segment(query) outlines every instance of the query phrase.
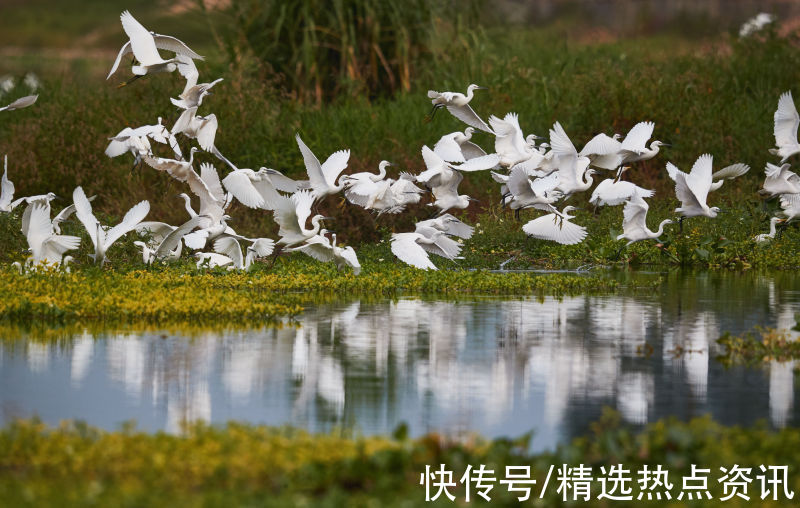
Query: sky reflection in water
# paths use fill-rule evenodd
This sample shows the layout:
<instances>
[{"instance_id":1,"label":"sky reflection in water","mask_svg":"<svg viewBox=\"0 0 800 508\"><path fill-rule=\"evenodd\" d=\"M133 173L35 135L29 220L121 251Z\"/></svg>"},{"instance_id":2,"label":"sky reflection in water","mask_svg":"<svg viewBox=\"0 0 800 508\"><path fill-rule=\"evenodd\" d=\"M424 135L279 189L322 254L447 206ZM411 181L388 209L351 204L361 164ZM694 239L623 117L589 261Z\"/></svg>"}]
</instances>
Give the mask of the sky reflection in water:
<instances>
[{"instance_id":1,"label":"sky reflection in water","mask_svg":"<svg viewBox=\"0 0 800 508\"><path fill-rule=\"evenodd\" d=\"M0 340L0 409L3 419L36 414L49 423L72 418L113 430L122 422L134 419L140 429L178 431L183 420L222 422L233 419L277 425L292 424L320 432L339 425L367 433L387 433L405 421L414 435L435 430L453 434L475 431L487 436L518 435L534 429L534 449L548 448L585 430L606 405L616 408L629 423L642 424L671 414L684 418L708 413L725 424L748 424L763 418L778 427L799 422L792 363L771 363L762 368L725 368L713 359L720 351L715 341L725 330L740 334L758 324L790 329L800 308L800 278L788 273L769 276L703 273L670 275L660 289L636 294L512 300L472 299L455 302L408 298L369 304L357 302L319 305L300 316L297 327L201 333L188 337L141 333L78 335L62 341ZM676 357L677 347L688 352Z\"/></svg>"}]
</instances>

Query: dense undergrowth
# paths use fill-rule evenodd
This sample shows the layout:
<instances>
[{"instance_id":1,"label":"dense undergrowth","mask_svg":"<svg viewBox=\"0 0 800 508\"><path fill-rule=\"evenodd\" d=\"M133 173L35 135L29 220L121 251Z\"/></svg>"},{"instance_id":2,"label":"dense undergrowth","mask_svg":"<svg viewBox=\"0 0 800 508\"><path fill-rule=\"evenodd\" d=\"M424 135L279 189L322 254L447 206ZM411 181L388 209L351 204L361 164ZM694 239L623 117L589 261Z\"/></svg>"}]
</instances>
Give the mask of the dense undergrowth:
<instances>
[{"instance_id":1,"label":"dense undergrowth","mask_svg":"<svg viewBox=\"0 0 800 508\"><path fill-rule=\"evenodd\" d=\"M300 430L231 423L222 427L193 424L181 436L138 432L132 427L109 433L78 423L66 423L54 428L37 421L17 421L0 430L0 501L7 506L102 506L123 505L150 506L427 506L424 487L418 483L426 465L436 470L443 463L457 482L469 464L476 468L482 463L502 479L506 466L531 466L532 476L536 480L531 497L537 499L551 464L555 467L541 505L562 505L555 474L561 465L592 467L591 506L617 506L614 501L599 499L601 469L622 464L630 471L633 502L641 491L636 474L644 465L668 470L673 502L682 488L681 476L689 475L691 463L709 469L708 489L713 499L703 499L702 506L767 506L790 505L780 484L774 502L771 493L762 501L759 465L789 465L787 492L800 492L800 479L794 466L800 462L800 432L793 427L774 432L763 425L747 429L722 426L705 417L685 423L670 419L653 423L638 431L622 424L618 414L609 411L591 427L590 433L558 448L555 452L533 454L528 451L529 438L484 440L477 438L456 442L434 435L409 440L400 428L393 437L355 437L339 434L312 435ZM737 496L725 501L720 466L729 470L734 464L750 470L747 491L748 501ZM489 493L493 506L519 506L519 492L511 492L497 482ZM466 492L461 484L448 490L462 502ZM443 494L436 505L453 505ZM484 503L472 489L472 503ZM667 505L654 499L647 504Z\"/></svg>"}]
</instances>

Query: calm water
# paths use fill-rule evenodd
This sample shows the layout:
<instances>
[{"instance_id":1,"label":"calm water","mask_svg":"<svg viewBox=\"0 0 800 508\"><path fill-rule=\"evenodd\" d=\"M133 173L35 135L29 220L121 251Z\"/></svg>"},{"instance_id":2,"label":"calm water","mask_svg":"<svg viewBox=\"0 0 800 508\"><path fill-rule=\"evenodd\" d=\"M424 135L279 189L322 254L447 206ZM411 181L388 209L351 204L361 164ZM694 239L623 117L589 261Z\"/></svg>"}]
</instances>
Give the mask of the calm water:
<instances>
[{"instance_id":1,"label":"calm water","mask_svg":"<svg viewBox=\"0 0 800 508\"><path fill-rule=\"evenodd\" d=\"M37 340L36 336L0 342L0 415L5 419L38 415L48 423L77 418L111 430L133 419L141 429L178 431L183 420L222 422L233 419L268 424L290 424L321 432L340 425L366 433L387 433L405 421L414 435L434 430L452 434L475 431L487 436L516 435L535 430L534 449L548 448L585 430L606 405L617 409L629 423L640 424L672 414L684 418L708 413L725 424L748 424L763 418L778 427L800 423L792 363L773 363L761 368L725 368L714 359L720 351L715 341L724 331L743 332L758 324L786 328L795 326L794 314L800 311L800 277L790 274L637 274L636 281L666 278L661 288L627 295L449 301L429 301L411 298L367 304L356 301L316 306L298 318L297 326L174 336L157 333L83 334L56 341ZM635 276L616 274L624 283ZM676 356L676 347L690 352Z\"/></svg>"}]
</instances>

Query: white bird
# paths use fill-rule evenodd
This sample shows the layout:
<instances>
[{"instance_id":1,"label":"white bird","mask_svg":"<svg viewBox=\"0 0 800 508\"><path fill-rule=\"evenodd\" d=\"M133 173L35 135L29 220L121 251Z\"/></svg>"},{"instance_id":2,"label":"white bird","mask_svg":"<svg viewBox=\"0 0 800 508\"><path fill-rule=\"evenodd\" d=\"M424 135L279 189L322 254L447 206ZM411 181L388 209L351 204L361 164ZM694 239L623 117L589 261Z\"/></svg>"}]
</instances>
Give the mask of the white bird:
<instances>
[{"instance_id":1,"label":"white bird","mask_svg":"<svg viewBox=\"0 0 800 508\"><path fill-rule=\"evenodd\" d=\"M780 213L786 218L787 223L794 220L800 216L800 194L782 194L780 197L780 203L782 210Z\"/></svg>"},{"instance_id":2,"label":"white bird","mask_svg":"<svg viewBox=\"0 0 800 508\"><path fill-rule=\"evenodd\" d=\"M25 108L30 106L34 104L38 98L38 94L36 95L26 96L18 99L7 105L3 107L0 107L0 112L5 111L12 111Z\"/></svg>"},{"instance_id":3,"label":"white bird","mask_svg":"<svg viewBox=\"0 0 800 508\"><path fill-rule=\"evenodd\" d=\"M706 216L714 219L719 211L719 207L707 207L707 197L712 185L712 173L713 157L709 154L704 154L699 157L688 174L681 172L675 173L676 195L682 205L674 210L681 214L680 223L682 229L683 219L698 216Z\"/></svg>"},{"instance_id":4,"label":"white bird","mask_svg":"<svg viewBox=\"0 0 800 508\"><path fill-rule=\"evenodd\" d=\"M497 153L471 159L460 165L454 165L446 162L430 148L423 146L422 155L427 169L415 177L417 181L426 185L431 189L437 201L430 205L438 207L442 213L452 208L466 208L472 198L466 195L458 195L457 190L458 185L463 179L462 171L470 172L489 169L496 166L499 159Z\"/></svg>"},{"instance_id":5,"label":"white bird","mask_svg":"<svg viewBox=\"0 0 800 508\"><path fill-rule=\"evenodd\" d=\"M600 182L593 192L589 201L592 204L596 206L614 206L622 204L629 200L635 193L642 198L648 198L654 196L654 191L645 189L630 182L618 180L628 167L623 166L618 173L616 178L612 178L606 179Z\"/></svg>"},{"instance_id":6,"label":"white bird","mask_svg":"<svg viewBox=\"0 0 800 508\"><path fill-rule=\"evenodd\" d=\"M475 129L472 127L468 127L462 132L458 131L442 136L435 145L433 150L446 161L451 162L460 163L473 158L487 155L483 149L471 141Z\"/></svg>"},{"instance_id":7,"label":"white bird","mask_svg":"<svg viewBox=\"0 0 800 508\"><path fill-rule=\"evenodd\" d=\"M777 231L776 228L777 224L787 221L786 220L778 217L772 217L770 220L770 228L769 233L761 234L757 235L752 239L757 243L765 243L771 240L775 237Z\"/></svg>"},{"instance_id":8,"label":"white bird","mask_svg":"<svg viewBox=\"0 0 800 508\"><path fill-rule=\"evenodd\" d=\"M768 150L770 153L781 157L781 163L783 163L790 157L800 152L800 145L798 142L798 126L800 126L800 118L794 102L791 91L787 91L780 96L777 108L774 114L774 130L775 144L777 148Z\"/></svg>"},{"instance_id":9,"label":"white bird","mask_svg":"<svg viewBox=\"0 0 800 508\"><path fill-rule=\"evenodd\" d=\"M177 68L180 61L177 57L165 60L159 54L158 49L162 49L194 59L203 60L203 57L192 50L184 43L176 38L169 36L157 34L149 31L136 20L128 11L124 11L120 17L123 28L129 39L122 47L108 75L107 79L116 72L123 57L132 52L139 65L132 65L132 72L136 78L149 73L162 72L172 72Z\"/></svg>"},{"instance_id":10,"label":"white bird","mask_svg":"<svg viewBox=\"0 0 800 508\"><path fill-rule=\"evenodd\" d=\"M207 95L211 95L210 89L223 80L223 78L219 78L209 83L196 84L185 89L181 94L178 99L170 98L170 100L175 106L185 110L191 108L196 108L202 105L203 98Z\"/></svg>"},{"instance_id":11,"label":"white bird","mask_svg":"<svg viewBox=\"0 0 800 508\"><path fill-rule=\"evenodd\" d=\"M213 247L215 252L231 259L231 269L235 269L248 271L251 267L253 262L256 258L266 257L273 253L275 242L267 238L260 238L253 240L226 236L215 240ZM239 239L251 242L246 251L246 255L243 256ZM217 263L222 260L217 258Z\"/></svg>"},{"instance_id":12,"label":"white bird","mask_svg":"<svg viewBox=\"0 0 800 508\"><path fill-rule=\"evenodd\" d=\"M486 88L475 84L469 84L466 95L458 92L449 92L451 91L440 92L429 90L427 95L433 105L431 117L435 114L436 110L441 107L446 107L451 114L468 125L485 132L492 133L491 129L475 112L469 105L474 95L474 90Z\"/></svg>"},{"instance_id":13,"label":"white bird","mask_svg":"<svg viewBox=\"0 0 800 508\"><path fill-rule=\"evenodd\" d=\"M658 239L663 233L664 226L674 222L669 219L663 220L656 231L649 230L646 223L646 218L649 207L647 203L639 193L635 191L625 205L623 212L623 233L616 237L617 240L628 240L626 246L639 241L651 239Z\"/></svg>"},{"instance_id":14,"label":"white bird","mask_svg":"<svg viewBox=\"0 0 800 508\"><path fill-rule=\"evenodd\" d=\"M333 261L336 265L338 270L341 270L348 266L352 268L354 275L359 275L361 270L356 254L353 248L349 246L343 248L336 245L336 234L332 233L332 241L328 239L326 235L327 231L323 228L320 233L310 238L303 244L286 251L298 251L322 262L328 262Z\"/></svg>"},{"instance_id":15,"label":"white bird","mask_svg":"<svg viewBox=\"0 0 800 508\"><path fill-rule=\"evenodd\" d=\"M306 229L306 222L311 213L311 207L314 201L314 196L312 192L305 190L300 190L289 197L283 196L278 199L274 212L274 219L279 226L279 234L280 238L277 243L286 247L290 247L303 242L320 232L321 221L326 218L319 214L311 218L312 228Z\"/></svg>"},{"instance_id":16,"label":"white bird","mask_svg":"<svg viewBox=\"0 0 800 508\"><path fill-rule=\"evenodd\" d=\"M520 127L517 113L508 113L502 120L493 115L489 117L489 123L495 135L495 150L499 157L499 164L504 167L509 168L521 163L525 163L526 167L536 168L545 156L535 148L535 141L539 137L531 134L524 138Z\"/></svg>"},{"instance_id":17,"label":"white bird","mask_svg":"<svg viewBox=\"0 0 800 508\"><path fill-rule=\"evenodd\" d=\"M173 151L175 157L182 158L181 150L176 138L162 123L162 118L159 116L157 124L151 125L146 125L135 128L126 127L115 136L108 138L110 142L105 150L105 154L109 157L113 158L130 152L135 158L135 165L139 164L145 155L152 155L152 148L149 140L168 145Z\"/></svg>"},{"instance_id":18,"label":"white bird","mask_svg":"<svg viewBox=\"0 0 800 508\"><path fill-rule=\"evenodd\" d=\"M371 195L368 200L372 200L369 209L377 211L379 216L384 213L396 214L404 211L407 205L417 203L420 201L423 190L414 184L415 177L407 172L401 172L397 180L386 180L388 187L384 190L375 193L373 201Z\"/></svg>"},{"instance_id":19,"label":"white bird","mask_svg":"<svg viewBox=\"0 0 800 508\"><path fill-rule=\"evenodd\" d=\"M472 237L474 231L474 227L468 225L457 218L450 214L445 214L435 218L417 222L415 226L415 232L420 233L420 228L434 228L448 235L455 236L464 239L468 239Z\"/></svg>"},{"instance_id":20,"label":"white bird","mask_svg":"<svg viewBox=\"0 0 800 508\"><path fill-rule=\"evenodd\" d=\"M532 207L548 211L552 209L552 204L563 197L563 193L555 189L560 183L559 173L555 172L545 177L536 177L535 172L521 165L517 165L511 169L506 185L508 194L504 199L504 204L515 210L515 214L519 219L519 210Z\"/></svg>"},{"instance_id":21,"label":"white bird","mask_svg":"<svg viewBox=\"0 0 800 508\"><path fill-rule=\"evenodd\" d=\"M214 113L207 116L202 116L196 115L197 107L187 108L179 117L170 131L174 135L181 133L191 139L197 139L198 143L202 149L208 152L214 153L215 149L215 140L218 127L218 120Z\"/></svg>"},{"instance_id":22,"label":"white bird","mask_svg":"<svg viewBox=\"0 0 800 508\"><path fill-rule=\"evenodd\" d=\"M319 200L328 195L336 194L344 189L344 183L340 181L337 186L337 180L342 172L347 166L350 155L350 150L342 150L335 152L322 164L297 134L296 139L299 148L302 154L307 172L309 176L311 187L315 200Z\"/></svg>"},{"instance_id":23,"label":"white bird","mask_svg":"<svg viewBox=\"0 0 800 508\"><path fill-rule=\"evenodd\" d=\"M724 181L732 179L747 173L750 169L749 165L742 163L735 163L715 172L711 174L712 182L709 192L712 192L717 190L723 185ZM684 176L688 176L680 170L671 162L667 162L666 167L669 176L674 182L676 179L676 175L681 172Z\"/></svg>"},{"instance_id":24,"label":"white bird","mask_svg":"<svg viewBox=\"0 0 800 508\"><path fill-rule=\"evenodd\" d=\"M594 170L587 168L590 162L589 158L578 154L577 150L559 122L556 122L550 132L550 143L555 159L554 163L558 166L559 184L555 189L561 192L568 197L574 193L586 191L592 186Z\"/></svg>"},{"instance_id":25,"label":"white bird","mask_svg":"<svg viewBox=\"0 0 800 508\"><path fill-rule=\"evenodd\" d=\"M26 237L32 255L30 261L26 261L26 265L31 263L35 266L50 264L61 265L63 254L68 251L77 249L80 244L80 237L56 234L50 219L50 208L40 203L31 204L30 222L26 233Z\"/></svg>"},{"instance_id":26,"label":"white bird","mask_svg":"<svg viewBox=\"0 0 800 508\"><path fill-rule=\"evenodd\" d=\"M227 175L222 181L223 185L236 199L249 208L259 208L269 210L274 210L277 202L282 195L278 191L290 193L298 192L299 188L298 182L285 176L277 170L261 167L257 172L246 168L238 168Z\"/></svg>"},{"instance_id":27,"label":"white bird","mask_svg":"<svg viewBox=\"0 0 800 508\"><path fill-rule=\"evenodd\" d=\"M196 227L197 227L201 220L200 216L193 217L183 224L177 227L172 226L162 223L149 223L141 222L134 228L137 233L148 232L152 232L151 242L147 243L140 241L135 241L133 244L141 248L143 257L143 262L148 265L157 260L174 260L179 258L181 254L183 245L182 238ZM160 229L154 224L163 225Z\"/></svg>"},{"instance_id":28,"label":"white bird","mask_svg":"<svg viewBox=\"0 0 800 508\"><path fill-rule=\"evenodd\" d=\"M114 243L137 226L149 212L150 206L149 201L141 201L129 210L119 224L107 230L103 227L93 214L91 204L80 186L73 191L73 199L76 209L76 215L84 226L95 248L94 254L90 255L96 263L103 265L106 259L106 252Z\"/></svg>"},{"instance_id":29,"label":"white bird","mask_svg":"<svg viewBox=\"0 0 800 508\"><path fill-rule=\"evenodd\" d=\"M766 163L765 172L766 177L763 185L759 192L760 195L767 198L785 194L795 194L800 193L800 176L790 171L791 165L786 163L779 167L770 163Z\"/></svg>"},{"instance_id":30,"label":"white bird","mask_svg":"<svg viewBox=\"0 0 800 508\"><path fill-rule=\"evenodd\" d=\"M231 270L235 268L233 259L227 256L221 254L210 252L198 252L194 254L197 261L196 265L198 269L204 267L210 268L223 267L230 267L227 269Z\"/></svg>"},{"instance_id":31,"label":"white bird","mask_svg":"<svg viewBox=\"0 0 800 508\"><path fill-rule=\"evenodd\" d=\"M460 254L461 247L458 243L451 239L443 232L435 228L420 226L415 233L396 233L391 236L391 249L394 255L407 264L426 270L428 269L437 270L436 266L430 260L428 253L432 253L453 260Z\"/></svg>"},{"instance_id":32,"label":"white bird","mask_svg":"<svg viewBox=\"0 0 800 508\"><path fill-rule=\"evenodd\" d=\"M553 207L552 213L541 216L526 223L522 228L527 235L534 238L556 242L565 245L571 245L579 243L587 236L586 228L573 223L569 219L575 218L567 213L577 208L571 206L567 206L560 212Z\"/></svg>"},{"instance_id":33,"label":"white bird","mask_svg":"<svg viewBox=\"0 0 800 508\"><path fill-rule=\"evenodd\" d=\"M32 205L36 204L40 204L46 207L48 215L50 214L50 202L58 197L52 192L48 192L47 194L22 197L13 201L10 206L12 210L24 202L28 205L24 211L21 220L21 230L23 235L27 235L28 228L30 219L30 215L32 211Z\"/></svg>"},{"instance_id":34,"label":"white bird","mask_svg":"<svg viewBox=\"0 0 800 508\"><path fill-rule=\"evenodd\" d=\"M7 154L4 157L4 170L1 183L0 184L0 212L11 212L14 208L12 205L15 188L13 182L8 179L7 172Z\"/></svg>"},{"instance_id":35,"label":"white bird","mask_svg":"<svg viewBox=\"0 0 800 508\"><path fill-rule=\"evenodd\" d=\"M621 142L615 138L603 134L596 136L581 150L580 155L590 157L591 165L599 168L613 170L623 165L651 159L659 153L660 147L666 144L656 139L647 147L647 142L652 135L655 127L654 122L641 122L633 126Z\"/></svg>"}]
</instances>

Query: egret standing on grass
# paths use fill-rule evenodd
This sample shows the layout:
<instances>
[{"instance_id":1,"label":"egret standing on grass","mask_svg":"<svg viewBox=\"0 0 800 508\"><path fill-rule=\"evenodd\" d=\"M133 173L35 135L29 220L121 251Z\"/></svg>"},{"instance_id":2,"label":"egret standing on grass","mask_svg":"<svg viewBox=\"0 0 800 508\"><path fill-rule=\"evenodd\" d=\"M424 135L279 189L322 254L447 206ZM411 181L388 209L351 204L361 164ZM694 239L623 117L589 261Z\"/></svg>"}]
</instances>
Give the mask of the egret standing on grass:
<instances>
[{"instance_id":1,"label":"egret standing on grass","mask_svg":"<svg viewBox=\"0 0 800 508\"><path fill-rule=\"evenodd\" d=\"M771 240L775 237L777 231L776 228L777 224L787 221L786 220L778 217L772 217L770 220L770 228L769 233L756 235L753 239L756 243L765 243Z\"/></svg>"},{"instance_id":2,"label":"egret standing on grass","mask_svg":"<svg viewBox=\"0 0 800 508\"><path fill-rule=\"evenodd\" d=\"M80 186L73 191L73 197L77 216L84 226L95 248L95 253L89 256L102 266L106 260L106 252L114 243L137 226L149 212L150 206L149 201L142 201L130 209L118 225L108 230L103 227L93 214L91 204Z\"/></svg>"}]
</instances>

